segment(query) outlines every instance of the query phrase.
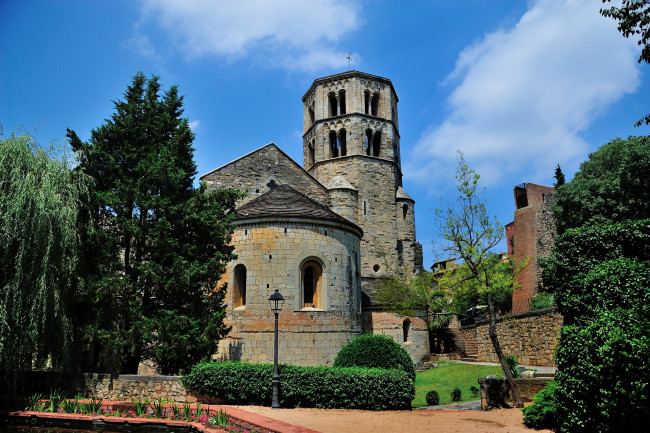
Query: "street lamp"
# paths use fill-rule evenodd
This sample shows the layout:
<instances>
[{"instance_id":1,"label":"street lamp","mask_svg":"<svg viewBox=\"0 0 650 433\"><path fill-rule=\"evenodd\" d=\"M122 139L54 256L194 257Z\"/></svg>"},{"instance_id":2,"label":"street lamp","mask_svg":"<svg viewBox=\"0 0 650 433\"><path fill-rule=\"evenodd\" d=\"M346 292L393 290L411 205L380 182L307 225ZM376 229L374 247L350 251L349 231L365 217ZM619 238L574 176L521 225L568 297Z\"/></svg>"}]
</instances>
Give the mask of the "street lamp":
<instances>
[{"instance_id":1,"label":"street lamp","mask_svg":"<svg viewBox=\"0 0 650 433\"><path fill-rule=\"evenodd\" d=\"M271 311L275 314L275 324L274 347L274 369L272 379L272 409L280 409L279 396L279 388L280 380L278 370L278 315L282 308L284 303L284 299L277 289L269 298L269 303Z\"/></svg>"}]
</instances>

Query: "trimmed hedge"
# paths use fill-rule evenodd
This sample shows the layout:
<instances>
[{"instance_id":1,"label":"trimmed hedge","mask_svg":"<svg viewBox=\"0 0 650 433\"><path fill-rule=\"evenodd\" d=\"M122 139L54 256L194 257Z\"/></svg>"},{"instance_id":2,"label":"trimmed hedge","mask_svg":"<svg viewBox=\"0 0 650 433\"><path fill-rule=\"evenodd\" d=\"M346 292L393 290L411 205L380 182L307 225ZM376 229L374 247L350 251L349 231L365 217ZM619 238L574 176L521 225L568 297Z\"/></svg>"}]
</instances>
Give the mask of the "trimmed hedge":
<instances>
[{"instance_id":1,"label":"trimmed hedge","mask_svg":"<svg viewBox=\"0 0 650 433\"><path fill-rule=\"evenodd\" d=\"M353 339L347 344L341 348L335 359L334 364L335 367L358 367L392 369L397 369L406 372L413 381L415 380L415 368L412 360L405 349L388 336L371 334L364 334Z\"/></svg>"},{"instance_id":2,"label":"trimmed hedge","mask_svg":"<svg viewBox=\"0 0 650 433\"><path fill-rule=\"evenodd\" d=\"M406 372L395 370L375 369L354 367L350 368L324 367L302 367L286 365L280 365L280 404L285 407L345 408L350 409L384 410L393 409L410 409L411 402L415 395L414 383ZM272 390L271 384L273 364L251 364L236 362L202 363L195 366L189 375L183 376L182 382L187 389L219 398L228 404L270 405Z\"/></svg>"}]
</instances>

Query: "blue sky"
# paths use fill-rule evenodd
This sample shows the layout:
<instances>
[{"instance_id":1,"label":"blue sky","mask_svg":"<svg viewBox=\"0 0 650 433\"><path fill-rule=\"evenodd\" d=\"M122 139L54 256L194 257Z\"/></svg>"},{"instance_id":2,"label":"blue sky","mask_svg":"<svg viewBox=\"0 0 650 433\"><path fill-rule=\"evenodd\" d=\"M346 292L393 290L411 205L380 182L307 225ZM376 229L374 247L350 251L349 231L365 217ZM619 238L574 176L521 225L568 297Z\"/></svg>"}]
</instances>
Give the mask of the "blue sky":
<instances>
[{"instance_id":1,"label":"blue sky","mask_svg":"<svg viewBox=\"0 0 650 433\"><path fill-rule=\"evenodd\" d=\"M315 78L348 70L347 52L352 52L352 68L391 79L397 92L405 189L416 201L417 236L424 249L426 268L434 261L433 242L437 237L432 210L455 198L456 148L463 151L471 167L481 174L489 210L503 225L513 219L512 187L524 181L552 185L555 164L560 164L569 179L590 153L613 138L650 133L647 127L634 129L633 123L650 110L648 66L637 64L639 47L619 34L613 21L599 16L600 0L456 0L405 1L275 0L201 1L196 0L26 1L0 0L0 119L5 137L17 128L38 125L37 138L42 144L64 139L67 126L84 139L113 112L113 105L137 72L159 76L165 89L175 83L185 98L185 112L195 132L195 157L200 175L273 141L302 165L302 96Z\"/></svg>"}]
</instances>

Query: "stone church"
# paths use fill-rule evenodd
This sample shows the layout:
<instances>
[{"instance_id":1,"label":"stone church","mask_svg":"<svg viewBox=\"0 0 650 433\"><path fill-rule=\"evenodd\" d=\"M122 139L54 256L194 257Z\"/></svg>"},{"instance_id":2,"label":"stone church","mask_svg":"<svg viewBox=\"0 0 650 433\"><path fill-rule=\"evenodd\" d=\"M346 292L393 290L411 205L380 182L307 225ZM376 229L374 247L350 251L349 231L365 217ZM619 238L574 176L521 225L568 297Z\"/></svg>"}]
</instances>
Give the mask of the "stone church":
<instances>
[{"instance_id":1,"label":"stone church","mask_svg":"<svg viewBox=\"0 0 650 433\"><path fill-rule=\"evenodd\" d=\"M246 191L248 195L238 204L233 242L237 259L231 262L222 282L227 283L227 323L233 327L229 337L220 343L219 359L251 362L272 362L274 321L267 298L277 289L286 300L279 317L279 362L300 365L331 365L340 348L352 338L366 332L386 334L405 347L416 365L431 352L424 317L403 317L384 311L375 298L374 284L390 264L405 266L414 273L422 270L422 248L415 238L414 201L402 187L399 126L397 111L398 98L390 79L355 71L350 71L315 80L302 99L304 105L303 138L303 165L299 165L272 142L202 176L209 188L234 187Z\"/></svg>"}]
</instances>

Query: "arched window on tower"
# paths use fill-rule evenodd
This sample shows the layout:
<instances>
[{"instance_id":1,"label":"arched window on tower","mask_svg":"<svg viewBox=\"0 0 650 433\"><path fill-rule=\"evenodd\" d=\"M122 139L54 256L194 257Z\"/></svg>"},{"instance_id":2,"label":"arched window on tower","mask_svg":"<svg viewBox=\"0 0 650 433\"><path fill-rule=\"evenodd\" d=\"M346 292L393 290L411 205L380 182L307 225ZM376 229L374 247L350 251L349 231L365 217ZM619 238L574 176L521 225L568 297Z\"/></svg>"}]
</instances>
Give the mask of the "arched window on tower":
<instances>
[{"instance_id":1,"label":"arched window on tower","mask_svg":"<svg viewBox=\"0 0 650 433\"><path fill-rule=\"evenodd\" d=\"M339 104L340 110L339 114L342 115L346 114L346 92L344 89L340 89L338 94L339 96Z\"/></svg>"},{"instance_id":2,"label":"arched window on tower","mask_svg":"<svg viewBox=\"0 0 650 433\"><path fill-rule=\"evenodd\" d=\"M404 204L402 208L403 214L403 219L406 220L408 213L408 204Z\"/></svg>"},{"instance_id":3,"label":"arched window on tower","mask_svg":"<svg viewBox=\"0 0 650 433\"><path fill-rule=\"evenodd\" d=\"M338 134L339 144L340 156L346 156L347 154L347 138L346 133L347 135L346 129L343 128L339 130Z\"/></svg>"},{"instance_id":4,"label":"arched window on tower","mask_svg":"<svg viewBox=\"0 0 650 433\"><path fill-rule=\"evenodd\" d=\"M368 128L365 133L365 141L366 155L371 155L372 153L372 131Z\"/></svg>"},{"instance_id":5,"label":"arched window on tower","mask_svg":"<svg viewBox=\"0 0 650 433\"><path fill-rule=\"evenodd\" d=\"M315 122L315 114L314 105L312 104L308 109L309 116L310 122L310 126L314 124Z\"/></svg>"},{"instance_id":6,"label":"arched window on tower","mask_svg":"<svg viewBox=\"0 0 650 433\"><path fill-rule=\"evenodd\" d=\"M364 113L367 114L371 114L371 96L370 91L366 90L364 93Z\"/></svg>"},{"instance_id":7,"label":"arched window on tower","mask_svg":"<svg viewBox=\"0 0 650 433\"><path fill-rule=\"evenodd\" d=\"M313 260L309 260L303 265L301 271L301 278L303 301L303 308L321 308L321 285L322 269L319 263Z\"/></svg>"},{"instance_id":8,"label":"arched window on tower","mask_svg":"<svg viewBox=\"0 0 650 433\"><path fill-rule=\"evenodd\" d=\"M371 104L371 114L374 116L378 116L379 108L379 95L378 93L374 93L372 97Z\"/></svg>"},{"instance_id":9,"label":"arched window on tower","mask_svg":"<svg viewBox=\"0 0 650 433\"><path fill-rule=\"evenodd\" d=\"M338 115L337 108L337 100L335 95L333 91L328 94L328 97L329 117L333 117Z\"/></svg>"},{"instance_id":10,"label":"arched window on tower","mask_svg":"<svg viewBox=\"0 0 650 433\"><path fill-rule=\"evenodd\" d=\"M334 158L339 156L339 153L337 135L336 131L330 131L329 135L330 147L330 158Z\"/></svg>"},{"instance_id":11,"label":"arched window on tower","mask_svg":"<svg viewBox=\"0 0 650 433\"><path fill-rule=\"evenodd\" d=\"M409 335L411 326L411 322L408 318L404 320L403 325L403 341L404 343L409 342Z\"/></svg>"},{"instance_id":12,"label":"arched window on tower","mask_svg":"<svg viewBox=\"0 0 650 433\"><path fill-rule=\"evenodd\" d=\"M312 139L308 146L308 158L309 164L310 166L314 165L315 161L315 139Z\"/></svg>"},{"instance_id":13,"label":"arched window on tower","mask_svg":"<svg viewBox=\"0 0 650 433\"><path fill-rule=\"evenodd\" d=\"M242 264L238 264L234 269L234 274L233 307L235 308L247 305L246 304L246 267Z\"/></svg>"},{"instance_id":14,"label":"arched window on tower","mask_svg":"<svg viewBox=\"0 0 650 433\"><path fill-rule=\"evenodd\" d=\"M373 147L372 145L373 151L372 156L378 157L380 156L381 140L381 131L376 131L373 140Z\"/></svg>"}]
</instances>

